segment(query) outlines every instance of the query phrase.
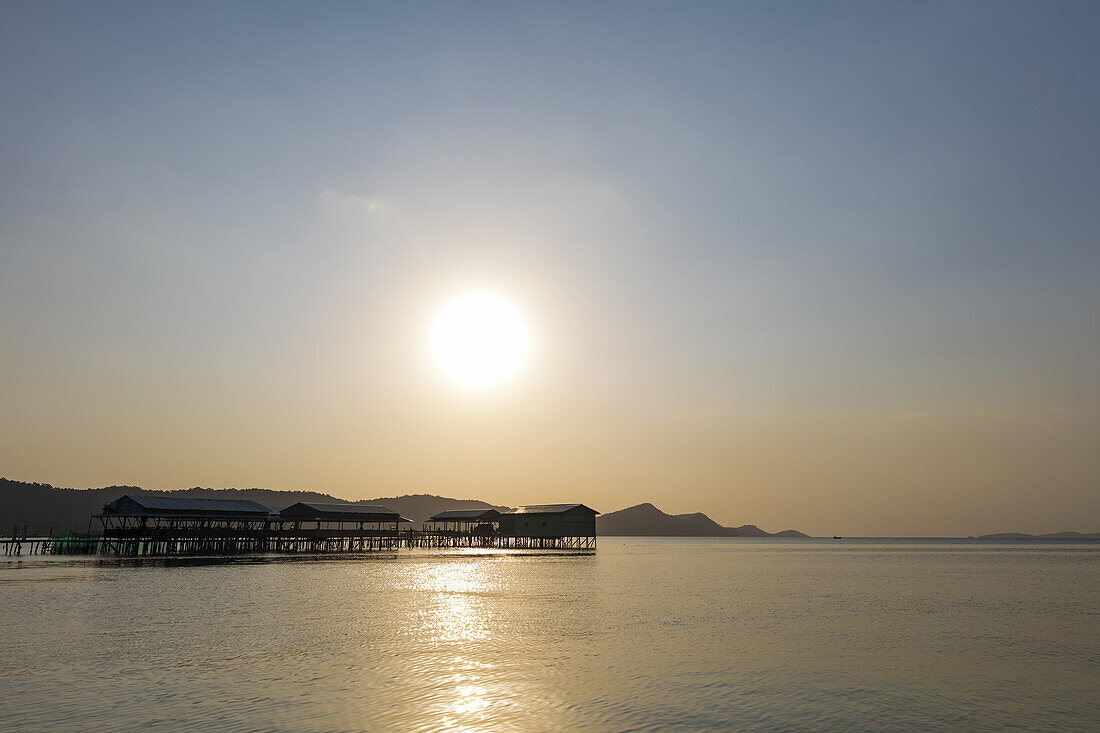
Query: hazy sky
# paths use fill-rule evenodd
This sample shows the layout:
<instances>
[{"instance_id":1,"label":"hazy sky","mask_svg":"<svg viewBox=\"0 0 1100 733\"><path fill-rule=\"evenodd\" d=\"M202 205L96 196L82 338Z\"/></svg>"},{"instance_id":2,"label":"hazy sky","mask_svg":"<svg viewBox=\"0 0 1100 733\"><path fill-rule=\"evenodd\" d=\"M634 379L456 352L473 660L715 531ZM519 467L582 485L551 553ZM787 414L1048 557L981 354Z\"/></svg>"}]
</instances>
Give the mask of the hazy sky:
<instances>
[{"instance_id":1,"label":"hazy sky","mask_svg":"<svg viewBox=\"0 0 1100 733\"><path fill-rule=\"evenodd\" d=\"M1100 5L1093 2L613 3L7 3L0 16L0 475L67 486L250 487L321 490L348 499L425 492L511 504L578 500L604 512L648 500L669 512L704 511L720 522L848 536L1100 529ZM474 290L505 296L528 319L534 353L514 382L474 393L443 380L424 348L433 315L452 294Z\"/></svg>"}]
</instances>

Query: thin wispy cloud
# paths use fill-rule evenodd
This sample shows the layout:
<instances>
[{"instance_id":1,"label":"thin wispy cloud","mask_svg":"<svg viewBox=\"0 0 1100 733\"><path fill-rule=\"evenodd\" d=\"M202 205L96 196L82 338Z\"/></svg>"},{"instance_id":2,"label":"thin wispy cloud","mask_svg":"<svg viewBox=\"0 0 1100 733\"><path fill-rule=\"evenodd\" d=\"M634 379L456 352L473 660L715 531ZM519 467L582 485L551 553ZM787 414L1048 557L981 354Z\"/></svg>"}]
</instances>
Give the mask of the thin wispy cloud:
<instances>
[{"instance_id":1,"label":"thin wispy cloud","mask_svg":"<svg viewBox=\"0 0 1100 733\"><path fill-rule=\"evenodd\" d=\"M325 213L338 216L357 215L375 218L389 217L395 214L396 208L393 202L383 198L377 197L356 195L339 191L327 187L320 192L319 197L322 209Z\"/></svg>"}]
</instances>

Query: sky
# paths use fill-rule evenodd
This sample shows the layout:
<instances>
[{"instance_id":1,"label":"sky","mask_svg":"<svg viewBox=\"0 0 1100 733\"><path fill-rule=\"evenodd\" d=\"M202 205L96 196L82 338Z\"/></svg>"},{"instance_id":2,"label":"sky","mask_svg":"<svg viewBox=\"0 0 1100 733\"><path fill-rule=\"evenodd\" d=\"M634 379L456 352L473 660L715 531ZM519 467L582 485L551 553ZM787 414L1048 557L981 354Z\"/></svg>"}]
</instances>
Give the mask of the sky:
<instances>
[{"instance_id":1,"label":"sky","mask_svg":"<svg viewBox=\"0 0 1100 733\"><path fill-rule=\"evenodd\" d=\"M6 3L0 10L0 475L62 486L245 487L323 491L349 500L424 492L509 505L579 501L605 513L648 500L669 513L702 511L721 523L851 536L1100 531L1100 52L1100 6L1090 2L766 3ZM493 293L523 315L532 352L514 377L492 389L468 390L446 378L425 347L435 317L459 293Z\"/></svg>"}]
</instances>

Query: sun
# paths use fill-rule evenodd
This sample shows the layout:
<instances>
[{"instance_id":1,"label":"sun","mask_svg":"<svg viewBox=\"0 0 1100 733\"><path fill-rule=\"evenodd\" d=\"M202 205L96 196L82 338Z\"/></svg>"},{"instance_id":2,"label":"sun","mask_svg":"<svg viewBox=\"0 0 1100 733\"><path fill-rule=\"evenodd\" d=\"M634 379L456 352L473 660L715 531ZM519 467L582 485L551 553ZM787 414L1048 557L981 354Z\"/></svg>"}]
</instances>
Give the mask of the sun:
<instances>
[{"instance_id":1,"label":"sun","mask_svg":"<svg viewBox=\"0 0 1100 733\"><path fill-rule=\"evenodd\" d=\"M464 387L475 389L485 389L499 386L513 379L528 360L531 348L530 332L523 314L509 301L492 293L484 292L469 292L455 297L444 305L435 317L430 334L430 348L435 363L446 377Z\"/></svg>"}]
</instances>

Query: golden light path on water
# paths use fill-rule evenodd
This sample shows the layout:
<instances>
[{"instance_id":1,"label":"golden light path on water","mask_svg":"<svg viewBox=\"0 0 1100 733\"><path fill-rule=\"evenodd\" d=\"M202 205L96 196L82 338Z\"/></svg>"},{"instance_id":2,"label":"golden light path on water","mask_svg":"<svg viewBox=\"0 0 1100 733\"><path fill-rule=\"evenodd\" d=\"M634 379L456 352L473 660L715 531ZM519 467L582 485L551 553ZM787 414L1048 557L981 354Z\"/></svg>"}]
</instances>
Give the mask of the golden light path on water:
<instances>
[{"instance_id":1,"label":"golden light path on water","mask_svg":"<svg viewBox=\"0 0 1100 733\"><path fill-rule=\"evenodd\" d=\"M458 648L459 654L451 658L441 688L448 693L437 721L440 730L467 731L483 730L493 717L492 710L511 694L510 685L494 675L496 664L475 657L475 648L506 635L508 630L495 623L489 606L484 602L498 584L499 574L494 567L500 562L508 562L508 551L470 551L470 562L450 562L426 567L417 585L417 589L433 597L422 627L429 636L429 644ZM495 555L494 562L485 562Z\"/></svg>"}]
</instances>

